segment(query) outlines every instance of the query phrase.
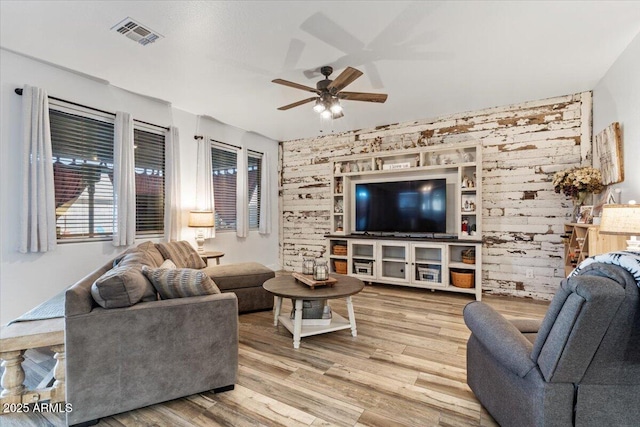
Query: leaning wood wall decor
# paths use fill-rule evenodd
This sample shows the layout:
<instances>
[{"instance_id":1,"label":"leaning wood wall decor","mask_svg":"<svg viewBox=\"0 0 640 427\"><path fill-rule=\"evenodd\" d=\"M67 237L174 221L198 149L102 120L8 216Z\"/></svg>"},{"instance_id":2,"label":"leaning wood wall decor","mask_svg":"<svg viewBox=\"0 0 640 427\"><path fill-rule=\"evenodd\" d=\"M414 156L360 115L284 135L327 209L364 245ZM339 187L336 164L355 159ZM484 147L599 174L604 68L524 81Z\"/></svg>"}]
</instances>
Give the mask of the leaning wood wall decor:
<instances>
[{"instance_id":1,"label":"leaning wood wall decor","mask_svg":"<svg viewBox=\"0 0 640 427\"><path fill-rule=\"evenodd\" d=\"M624 172L622 150L622 142L620 126L618 122L614 122L595 136L593 149L594 157L594 167L598 167L601 171L604 185L608 185L618 183L624 181Z\"/></svg>"}]
</instances>

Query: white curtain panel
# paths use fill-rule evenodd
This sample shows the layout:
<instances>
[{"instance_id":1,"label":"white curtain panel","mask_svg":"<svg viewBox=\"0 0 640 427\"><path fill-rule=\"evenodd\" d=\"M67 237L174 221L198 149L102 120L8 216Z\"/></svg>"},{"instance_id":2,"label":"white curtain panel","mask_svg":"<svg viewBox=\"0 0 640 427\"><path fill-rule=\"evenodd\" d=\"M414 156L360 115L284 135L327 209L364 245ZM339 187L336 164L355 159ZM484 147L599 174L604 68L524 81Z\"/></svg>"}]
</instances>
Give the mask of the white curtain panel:
<instances>
[{"instance_id":1,"label":"white curtain panel","mask_svg":"<svg viewBox=\"0 0 640 427\"><path fill-rule=\"evenodd\" d=\"M236 209L236 232L237 236L243 238L248 236L248 211L247 207L248 203L248 185L247 181L248 169L247 150L245 149L238 150L237 173L237 183L236 188L237 192Z\"/></svg>"},{"instance_id":2,"label":"white curtain panel","mask_svg":"<svg viewBox=\"0 0 640 427\"><path fill-rule=\"evenodd\" d=\"M182 222L182 215L180 203L181 199L180 192L180 172L179 141L179 132L177 127L171 126L169 130L165 133L165 215L164 219L165 237L165 241L179 241L181 232Z\"/></svg>"},{"instance_id":3,"label":"white curtain panel","mask_svg":"<svg viewBox=\"0 0 640 427\"><path fill-rule=\"evenodd\" d=\"M270 166L268 153L264 153L262 156L261 165L261 194L259 218L259 233L263 235L267 235L271 233L271 206L270 204L271 200L270 196L271 192L270 185Z\"/></svg>"},{"instance_id":4,"label":"white curtain panel","mask_svg":"<svg viewBox=\"0 0 640 427\"><path fill-rule=\"evenodd\" d=\"M114 135L114 217L113 246L124 246L133 244L135 240L136 224L135 176L134 149L134 132L132 116L128 113L122 112L116 112Z\"/></svg>"},{"instance_id":5,"label":"white curtain panel","mask_svg":"<svg viewBox=\"0 0 640 427\"><path fill-rule=\"evenodd\" d=\"M40 88L25 85L23 89L22 103L23 123L23 141L22 164L23 171L22 194L21 221L19 252L23 253L32 252L45 252L54 250L57 243L55 205L55 189L54 182L48 99L46 91Z\"/></svg>"},{"instance_id":6,"label":"white curtain panel","mask_svg":"<svg viewBox=\"0 0 640 427\"><path fill-rule=\"evenodd\" d=\"M215 212L215 202L212 175L211 143L209 137L203 136L197 143L197 158L196 181L196 210L205 210ZM215 228L204 228L204 238L215 238Z\"/></svg>"}]
</instances>

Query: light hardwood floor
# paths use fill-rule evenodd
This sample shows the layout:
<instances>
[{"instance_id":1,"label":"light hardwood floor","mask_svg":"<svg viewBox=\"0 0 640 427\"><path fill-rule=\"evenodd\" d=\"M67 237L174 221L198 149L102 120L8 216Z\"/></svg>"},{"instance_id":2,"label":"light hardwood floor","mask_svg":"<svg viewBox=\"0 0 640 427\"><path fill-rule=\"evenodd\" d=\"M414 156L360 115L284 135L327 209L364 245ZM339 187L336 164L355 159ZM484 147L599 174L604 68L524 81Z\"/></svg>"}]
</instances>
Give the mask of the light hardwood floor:
<instances>
[{"instance_id":1,"label":"light hardwood floor","mask_svg":"<svg viewBox=\"0 0 640 427\"><path fill-rule=\"evenodd\" d=\"M103 419L98 426L259 426L492 426L496 423L480 405L466 384L465 355L469 332L462 319L462 308L473 299L466 295L381 285L368 285L363 292L353 297L359 336L352 337L349 330L303 338L300 349L293 350L291 334L282 326L274 327L271 311L240 315L239 374L235 390L221 394L203 393ZM508 317L542 318L548 307L548 303L507 297L485 296L483 300ZM6 415L0 417L0 426L32 426L63 425L61 416L54 414L32 414L28 416ZM344 300L331 300L332 309L346 317L347 312ZM290 301L284 301L283 311L291 311Z\"/></svg>"}]
</instances>

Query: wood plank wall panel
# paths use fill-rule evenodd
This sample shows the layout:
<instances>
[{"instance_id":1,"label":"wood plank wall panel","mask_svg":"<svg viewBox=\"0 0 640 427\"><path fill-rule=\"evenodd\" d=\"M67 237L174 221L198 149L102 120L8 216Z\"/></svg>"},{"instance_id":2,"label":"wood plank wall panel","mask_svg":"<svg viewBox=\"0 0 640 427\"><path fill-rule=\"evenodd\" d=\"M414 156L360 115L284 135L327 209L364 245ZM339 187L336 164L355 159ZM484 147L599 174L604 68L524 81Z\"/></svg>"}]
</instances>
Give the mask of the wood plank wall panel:
<instances>
[{"instance_id":1,"label":"wood plank wall panel","mask_svg":"<svg viewBox=\"0 0 640 427\"><path fill-rule=\"evenodd\" d=\"M563 224L571 219L572 202L552 191L551 180L556 171L575 166L591 164L591 92L576 94L452 115L430 120L402 123L314 138L281 142L280 157L281 264L287 271L300 270L302 256L320 257L325 254L325 235L330 229L330 167L328 161L334 157L368 152L373 139L380 139L382 152L422 146L477 141L483 145L483 287L487 293L504 294L550 300L563 276L563 249L560 236L563 232ZM534 279L525 278L525 271L528 267L534 271Z\"/></svg>"}]
</instances>

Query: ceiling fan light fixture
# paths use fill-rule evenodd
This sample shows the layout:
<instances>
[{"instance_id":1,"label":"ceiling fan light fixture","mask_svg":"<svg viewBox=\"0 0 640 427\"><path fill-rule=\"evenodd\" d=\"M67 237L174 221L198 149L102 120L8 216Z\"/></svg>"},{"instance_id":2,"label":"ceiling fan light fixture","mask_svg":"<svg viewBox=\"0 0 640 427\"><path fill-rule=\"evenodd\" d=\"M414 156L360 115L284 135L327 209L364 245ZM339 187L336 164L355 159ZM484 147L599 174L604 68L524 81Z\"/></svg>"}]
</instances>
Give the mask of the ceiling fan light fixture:
<instances>
[{"instance_id":1,"label":"ceiling fan light fixture","mask_svg":"<svg viewBox=\"0 0 640 427\"><path fill-rule=\"evenodd\" d=\"M313 108L314 111L318 113L321 113L326 110L326 107L323 102L319 97L317 100L316 98L315 104Z\"/></svg>"},{"instance_id":2,"label":"ceiling fan light fixture","mask_svg":"<svg viewBox=\"0 0 640 427\"><path fill-rule=\"evenodd\" d=\"M305 104L313 102L313 110L321 115L322 119L336 119L344 116L343 108L340 103L340 99L355 101L384 103L387 98L386 94L369 93L359 92L343 92L341 91L364 73L352 67L348 67L337 77L333 80L328 79L334 70L331 66L321 67L321 72L325 77L325 79L317 82L315 88L282 79L275 79L271 82L313 93L316 95L306 99L283 106L278 108L278 110L287 110Z\"/></svg>"},{"instance_id":3,"label":"ceiling fan light fixture","mask_svg":"<svg viewBox=\"0 0 640 427\"><path fill-rule=\"evenodd\" d=\"M342 113L343 109L338 99L334 99L331 104L330 108L331 112L334 116L340 113Z\"/></svg>"}]
</instances>

